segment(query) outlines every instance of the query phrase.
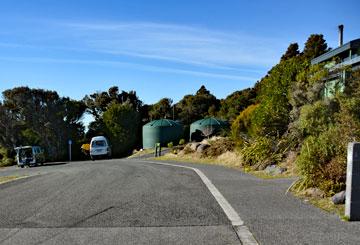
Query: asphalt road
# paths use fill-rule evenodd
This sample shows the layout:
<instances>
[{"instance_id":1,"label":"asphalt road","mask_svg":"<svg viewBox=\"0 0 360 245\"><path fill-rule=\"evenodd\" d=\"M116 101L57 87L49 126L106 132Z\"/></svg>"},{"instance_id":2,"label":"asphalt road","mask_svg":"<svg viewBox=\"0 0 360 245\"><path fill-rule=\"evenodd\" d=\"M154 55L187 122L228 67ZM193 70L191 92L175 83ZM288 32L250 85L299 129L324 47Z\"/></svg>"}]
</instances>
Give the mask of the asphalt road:
<instances>
[{"instance_id":1,"label":"asphalt road","mask_svg":"<svg viewBox=\"0 0 360 245\"><path fill-rule=\"evenodd\" d=\"M39 167L28 169L19 169L15 167L0 169L0 175L28 175L32 177L0 185L0 244L178 244L239 244L239 240L224 213L200 179L192 170L158 165L134 159L128 160L117 160L73 163L69 164ZM200 169L212 182L237 212L260 244L360 244L360 222L343 222L336 216L327 213L284 192L294 179L283 179L263 180L235 170L217 166L183 163L171 163Z\"/></svg>"},{"instance_id":2,"label":"asphalt road","mask_svg":"<svg viewBox=\"0 0 360 245\"><path fill-rule=\"evenodd\" d=\"M213 183L237 212L260 244L283 245L301 244L348 245L360 245L360 222L347 222L341 221L337 215L330 214L322 210L300 200L290 194L285 195L286 190L292 183L295 179L268 179L264 180L242 172L218 166L213 166L200 164L178 163L173 163L197 168L203 172Z\"/></svg>"},{"instance_id":3,"label":"asphalt road","mask_svg":"<svg viewBox=\"0 0 360 245\"><path fill-rule=\"evenodd\" d=\"M191 170L140 162L136 160L105 160L103 161L70 163L23 169L12 167L0 170L0 175L26 175L30 177L0 185L0 244L239 244L238 238L225 214L199 177Z\"/></svg>"}]
</instances>

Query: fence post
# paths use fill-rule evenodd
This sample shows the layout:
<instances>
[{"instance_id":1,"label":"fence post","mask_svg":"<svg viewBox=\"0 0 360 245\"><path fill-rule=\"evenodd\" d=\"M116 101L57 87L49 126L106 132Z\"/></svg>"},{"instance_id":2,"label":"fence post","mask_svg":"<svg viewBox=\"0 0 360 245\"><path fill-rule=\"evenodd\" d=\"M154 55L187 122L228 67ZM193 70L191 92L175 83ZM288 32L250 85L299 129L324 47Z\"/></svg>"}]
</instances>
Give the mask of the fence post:
<instances>
[{"instance_id":1,"label":"fence post","mask_svg":"<svg viewBox=\"0 0 360 245\"><path fill-rule=\"evenodd\" d=\"M345 215L352 221L360 221L360 143L356 142L352 142L348 144L347 159L347 169L346 188L345 211Z\"/></svg>"},{"instance_id":2,"label":"fence post","mask_svg":"<svg viewBox=\"0 0 360 245\"><path fill-rule=\"evenodd\" d=\"M161 155L161 144L159 143L155 143L155 148L154 157L162 156Z\"/></svg>"}]
</instances>

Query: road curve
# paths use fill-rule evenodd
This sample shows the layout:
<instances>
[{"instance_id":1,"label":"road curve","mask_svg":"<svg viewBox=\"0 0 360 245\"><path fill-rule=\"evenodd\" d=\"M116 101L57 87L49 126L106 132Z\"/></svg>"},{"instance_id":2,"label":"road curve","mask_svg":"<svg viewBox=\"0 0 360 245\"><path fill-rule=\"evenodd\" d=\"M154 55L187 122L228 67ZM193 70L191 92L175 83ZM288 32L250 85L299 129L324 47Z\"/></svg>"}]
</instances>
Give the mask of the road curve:
<instances>
[{"instance_id":1,"label":"road curve","mask_svg":"<svg viewBox=\"0 0 360 245\"><path fill-rule=\"evenodd\" d=\"M0 171L0 175L28 175L28 178L0 185L0 244L239 244L238 238L225 214L196 173L188 169L150 164L137 161L123 159L53 165L28 169L8 168Z\"/></svg>"}]
</instances>

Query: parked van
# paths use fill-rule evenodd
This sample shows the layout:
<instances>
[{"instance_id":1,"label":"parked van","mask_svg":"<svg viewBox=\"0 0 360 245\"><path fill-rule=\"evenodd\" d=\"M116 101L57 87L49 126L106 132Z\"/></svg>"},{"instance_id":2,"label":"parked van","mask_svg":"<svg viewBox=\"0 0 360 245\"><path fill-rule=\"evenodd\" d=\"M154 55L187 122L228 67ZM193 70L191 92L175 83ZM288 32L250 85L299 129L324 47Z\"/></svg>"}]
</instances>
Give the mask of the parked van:
<instances>
[{"instance_id":1,"label":"parked van","mask_svg":"<svg viewBox=\"0 0 360 245\"><path fill-rule=\"evenodd\" d=\"M90 146L90 156L92 160L96 160L94 159L102 157L110 158L111 156L111 146L109 142L106 137L102 136L96 136L91 139Z\"/></svg>"},{"instance_id":2,"label":"parked van","mask_svg":"<svg viewBox=\"0 0 360 245\"><path fill-rule=\"evenodd\" d=\"M25 166L36 166L39 164L43 165L44 161L45 163L45 159L44 150L39 146L24 146L20 147L16 147L15 150L17 154L16 155L17 165L22 168Z\"/></svg>"}]
</instances>

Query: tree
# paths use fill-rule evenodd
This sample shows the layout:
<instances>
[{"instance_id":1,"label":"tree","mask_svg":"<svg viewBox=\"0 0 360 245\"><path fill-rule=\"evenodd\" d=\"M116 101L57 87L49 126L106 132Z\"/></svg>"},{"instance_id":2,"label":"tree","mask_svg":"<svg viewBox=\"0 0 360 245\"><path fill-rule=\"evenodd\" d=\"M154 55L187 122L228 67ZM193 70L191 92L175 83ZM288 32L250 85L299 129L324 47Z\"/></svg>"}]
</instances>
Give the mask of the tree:
<instances>
[{"instance_id":1,"label":"tree","mask_svg":"<svg viewBox=\"0 0 360 245\"><path fill-rule=\"evenodd\" d=\"M128 91L130 92L122 91L121 92L117 86L113 86L106 91L94 93L90 95L86 95L83 100L87 108L87 112L91 114L96 119L89 124L88 130L85 137L89 140L89 139L97 135L105 135L109 132L103 117L104 113L114 104L126 104L131 106L132 110L139 114L140 122L143 118L143 122L147 122L149 119L148 113L149 109L149 105L143 105L142 101L138 98L135 91ZM140 140L138 138L138 143Z\"/></svg>"},{"instance_id":2,"label":"tree","mask_svg":"<svg viewBox=\"0 0 360 245\"><path fill-rule=\"evenodd\" d=\"M177 114L179 118L183 123L188 125L197 120L205 117L211 114L215 114L215 111L218 111L219 105L220 105L219 100L206 89L205 86L201 86L199 90L197 91L195 95L185 95L182 100L179 101L175 106Z\"/></svg>"},{"instance_id":3,"label":"tree","mask_svg":"<svg viewBox=\"0 0 360 245\"><path fill-rule=\"evenodd\" d=\"M139 112L133 109L133 106L129 102L121 103L123 104L113 102L109 105L107 110L103 113L103 122L105 127L105 131L111 142L114 156L123 156L131 152L136 146L139 138L140 116Z\"/></svg>"},{"instance_id":4,"label":"tree","mask_svg":"<svg viewBox=\"0 0 360 245\"><path fill-rule=\"evenodd\" d=\"M297 43L291 43L288 47L286 53L282 55L281 60L286 60L296 56L300 54L299 49L299 47Z\"/></svg>"},{"instance_id":5,"label":"tree","mask_svg":"<svg viewBox=\"0 0 360 245\"><path fill-rule=\"evenodd\" d=\"M279 137L287 130L290 118L291 105L289 101L290 96L289 91L296 78L297 74L304 69L308 63L303 61L302 56L297 56L280 63L273 67L266 77L262 78L260 90L257 99L260 103L253 113L251 124L255 134L258 136L274 136Z\"/></svg>"},{"instance_id":6,"label":"tree","mask_svg":"<svg viewBox=\"0 0 360 245\"><path fill-rule=\"evenodd\" d=\"M231 124L239 114L242 111L250 105L254 103L255 102L256 94L255 89L251 88L248 88L243 90L234 92L221 101L220 111L219 111L218 115L224 119L228 120Z\"/></svg>"},{"instance_id":7,"label":"tree","mask_svg":"<svg viewBox=\"0 0 360 245\"><path fill-rule=\"evenodd\" d=\"M9 110L0 102L0 147L4 147L5 148L10 152L15 145L19 142L19 136L21 129L22 124L17 120L16 119L16 115Z\"/></svg>"},{"instance_id":8,"label":"tree","mask_svg":"<svg viewBox=\"0 0 360 245\"><path fill-rule=\"evenodd\" d=\"M303 54L306 58L310 59L310 60L321 55L329 50L326 42L322 34L312 34L307 40L304 47Z\"/></svg>"},{"instance_id":9,"label":"tree","mask_svg":"<svg viewBox=\"0 0 360 245\"><path fill-rule=\"evenodd\" d=\"M213 127L210 125L207 126L201 130L202 135L207 138L209 138L216 132L215 127Z\"/></svg>"},{"instance_id":10,"label":"tree","mask_svg":"<svg viewBox=\"0 0 360 245\"><path fill-rule=\"evenodd\" d=\"M140 112L142 106L142 102L137 96L135 91L126 92L122 91L120 94L118 86L114 86L109 88L107 92L100 92L94 93L90 95L86 95L83 99L83 101L87 107L87 111L94 116L95 120L99 120L102 116L102 114L106 111L108 106L113 102L119 103L123 103L127 102L130 103L135 111Z\"/></svg>"},{"instance_id":11,"label":"tree","mask_svg":"<svg viewBox=\"0 0 360 245\"><path fill-rule=\"evenodd\" d=\"M151 106L151 108L149 111L149 116L151 120L166 118L172 118L172 100L169 98L162 98L161 100Z\"/></svg>"},{"instance_id":12,"label":"tree","mask_svg":"<svg viewBox=\"0 0 360 245\"><path fill-rule=\"evenodd\" d=\"M55 91L51 91L39 89L31 89L27 87L18 87L13 89L5 90L3 94L4 99L2 108L2 113L8 122L3 124L3 128L6 132L6 139L3 139L1 144L5 144L8 148L20 145L32 144L39 144L45 148L48 155L49 160L63 160L67 153L66 143L70 138L74 140L76 146L77 140L82 140L84 128L80 120L85 109L85 105L81 102L74 101L67 98L60 97Z\"/></svg>"}]
</instances>

